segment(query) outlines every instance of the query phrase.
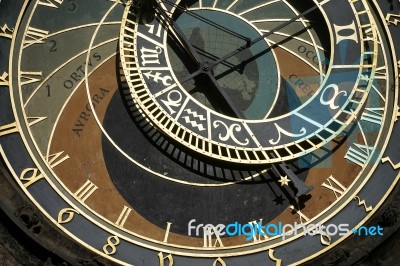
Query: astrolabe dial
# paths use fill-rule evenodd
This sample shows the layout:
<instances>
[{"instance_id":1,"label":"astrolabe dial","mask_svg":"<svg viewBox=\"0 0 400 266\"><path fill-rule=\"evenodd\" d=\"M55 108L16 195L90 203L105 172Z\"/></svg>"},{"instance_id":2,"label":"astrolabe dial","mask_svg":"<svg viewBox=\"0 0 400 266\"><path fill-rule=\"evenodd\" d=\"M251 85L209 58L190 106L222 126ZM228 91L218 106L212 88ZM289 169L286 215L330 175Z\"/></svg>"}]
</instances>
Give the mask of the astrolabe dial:
<instances>
[{"instance_id":1,"label":"astrolabe dial","mask_svg":"<svg viewBox=\"0 0 400 266\"><path fill-rule=\"evenodd\" d=\"M251 5L236 1L225 7L209 6L200 2L170 1L154 1L154 8L148 8L149 4L135 13L135 8L126 8L124 16L126 20L120 42L122 63L133 100L140 110L159 128L176 141L201 154L229 162L262 164L289 161L316 150L341 134L361 111L372 87L377 66L377 44L369 45L368 40L378 38L374 32L365 32L359 17L353 14L345 18L329 15L330 1L312 2L298 6L287 1L263 2ZM288 60L298 67L298 74L289 73ZM307 75L317 77L317 81L310 78L315 87L306 84Z\"/></svg>"},{"instance_id":2,"label":"astrolabe dial","mask_svg":"<svg viewBox=\"0 0 400 266\"><path fill-rule=\"evenodd\" d=\"M0 60L0 138L1 174L32 209L66 240L94 254L86 261L68 248L54 250L72 264L83 264L98 260L125 265L211 266L276 265L299 265L337 252L346 240L359 246L359 238L352 232L377 217L399 180L398 66L400 47L395 46L394 38L400 34L395 18L386 2L337 0L313 1L220 0L178 1L41 0L33 1L2 0L0 20L0 44L10 60ZM232 235L218 233L217 228L240 224L244 228L282 224L295 228L290 234L248 234L242 231ZM361 250L368 250L381 242L373 240L367 248L350 249L348 257ZM334 233L333 229L344 224L348 230L342 235ZM321 224L321 230L306 232L303 227ZM15 201L16 208L7 213L13 217L18 213L20 201ZM26 232L33 227L18 216ZM45 245L59 237L41 242Z\"/></svg>"}]
</instances>

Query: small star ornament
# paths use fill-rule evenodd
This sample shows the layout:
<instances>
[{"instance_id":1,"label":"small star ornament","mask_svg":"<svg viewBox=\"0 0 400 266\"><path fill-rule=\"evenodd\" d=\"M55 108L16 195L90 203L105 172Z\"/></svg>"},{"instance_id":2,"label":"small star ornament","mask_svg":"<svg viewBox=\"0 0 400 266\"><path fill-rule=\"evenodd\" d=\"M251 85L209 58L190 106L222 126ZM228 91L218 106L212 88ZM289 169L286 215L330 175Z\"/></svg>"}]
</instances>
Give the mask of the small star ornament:
<instances>
[{"instance_id":1,"label":"small star ornament","mask_svg":"<svg viewBox=\"0 0 400 266\"><path fill-rule=\"evenodd\" d=\"M278 181L281 185L282 186L286 186L284 185L288 186L290 181L292 181L286 176L281 176L279 181L278 179Z\"/></svg>"},{"instance_id":2,"label":"small star ornament","mask_svg":"<svg viewBox=\"0 0 400 266\"><path fill-rule=\"evenodd\" d=\"M284 203L285 199L283 199L282 195L277 196L274 200L273 200L276 206L277 205L283 205L283 201Z\"/></svg>"}]
</instances>

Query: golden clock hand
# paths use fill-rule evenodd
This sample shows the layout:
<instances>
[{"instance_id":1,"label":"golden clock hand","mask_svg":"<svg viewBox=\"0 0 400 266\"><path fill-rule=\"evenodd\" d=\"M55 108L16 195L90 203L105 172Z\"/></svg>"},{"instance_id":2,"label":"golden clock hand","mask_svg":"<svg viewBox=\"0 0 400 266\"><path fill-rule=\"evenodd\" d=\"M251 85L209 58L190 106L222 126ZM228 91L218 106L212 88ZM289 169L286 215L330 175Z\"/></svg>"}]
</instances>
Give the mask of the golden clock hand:
<instances>
[{"instance_id":1,"label":"golden clock hand","mask_svg":"<svg viewBox=\"0 0 400 266\"><path fill-rule=\"evenodd\" d=\"M311 186L307 186L303 181L299 179L297 175L288 167L286 163L279 163L278 165L274 165L273 168L278 172L277 168L281 169L287 176L292 182L294 186L297 189L296 196L299 197L307 194L314 188L311 184Z\"/></svg>"}]
</instances>

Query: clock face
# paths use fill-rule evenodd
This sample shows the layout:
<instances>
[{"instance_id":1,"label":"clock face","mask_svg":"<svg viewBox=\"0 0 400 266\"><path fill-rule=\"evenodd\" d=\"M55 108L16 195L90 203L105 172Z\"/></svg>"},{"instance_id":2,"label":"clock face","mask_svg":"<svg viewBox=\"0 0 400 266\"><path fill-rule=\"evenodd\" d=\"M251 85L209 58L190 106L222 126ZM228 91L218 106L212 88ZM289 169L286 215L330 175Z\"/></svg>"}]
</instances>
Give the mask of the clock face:
<instances>
[{"instance_id":1,"label":"clock face","mask_svg":"<svg viewBox=\"0 0 400 266\"><path fill-rule=\"evenodd\" d=\"M394 45L400 34L396 5L363 0L285 1L253 0L153 0L84 0L51 0L17 1L3 0L0 4L6 13L0 21L0 46L8 60L2 60L0 72L0 148L3 171L55 227L84 247L113 262L129 265L299 265L329 252L354 235L379 209L398 182L400 165L398 82L399 47Z\"/></svg>"}]
</instances>

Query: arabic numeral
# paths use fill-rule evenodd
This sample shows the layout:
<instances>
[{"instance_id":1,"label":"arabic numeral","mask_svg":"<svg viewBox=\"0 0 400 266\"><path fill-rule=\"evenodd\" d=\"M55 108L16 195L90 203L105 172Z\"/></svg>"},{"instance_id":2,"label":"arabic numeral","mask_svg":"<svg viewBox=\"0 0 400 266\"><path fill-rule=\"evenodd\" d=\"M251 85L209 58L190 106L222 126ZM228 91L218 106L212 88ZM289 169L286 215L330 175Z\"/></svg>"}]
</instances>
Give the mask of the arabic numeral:
<instances>
[{"instance_id":1,"label":"arabic numeral","mask_svg":"<svg viewBox=\"0 0 400 266\"><path fill-rule=\"evenodd\" d=\"M47 90L47 97L51 97L51 89L50 85L48 85L46 86Z\"/></svg>"},{"instance_id":2,"label":"arabic numeral","mask_svg":"<svg viewBox=\"0 0 400 266\"><path fill-rule=\"evenodd\" d=\"M50 42L50 52L57 52L57 42L54 40L50 40L49 44Z\"/></svg>"},{"instance_id":3,"label":"arabic numeral","mask_svg":"<svg viewBox=\"0 0 400 266\"><path fill-rule=\"evenodd\" d=\"M68 2L69 6L67 10L70 12L72 12L76 11L77 7L76 1L74 0L68 0Z\"/></svg>"}]
</instances>

